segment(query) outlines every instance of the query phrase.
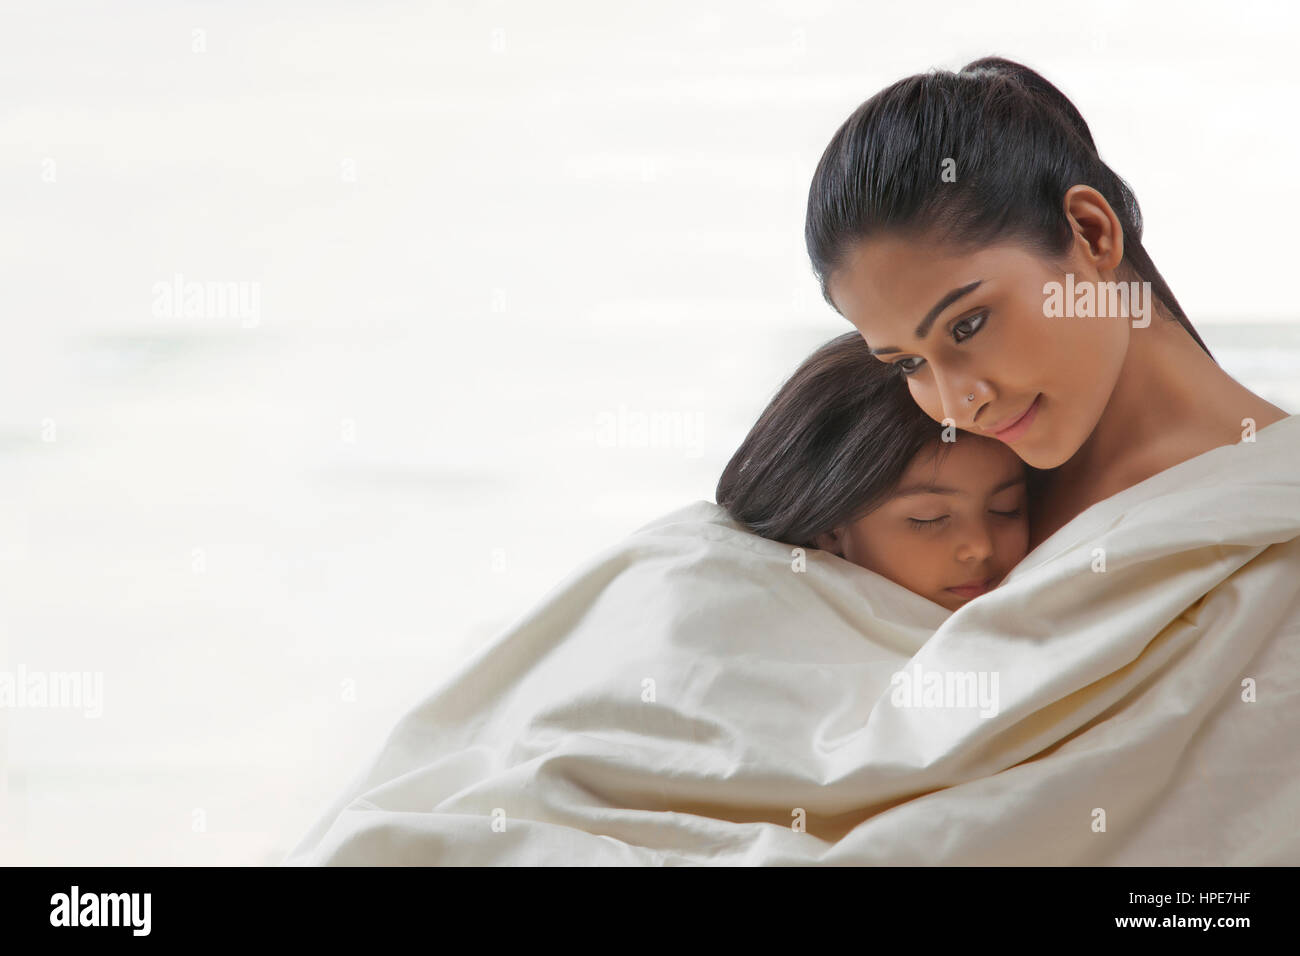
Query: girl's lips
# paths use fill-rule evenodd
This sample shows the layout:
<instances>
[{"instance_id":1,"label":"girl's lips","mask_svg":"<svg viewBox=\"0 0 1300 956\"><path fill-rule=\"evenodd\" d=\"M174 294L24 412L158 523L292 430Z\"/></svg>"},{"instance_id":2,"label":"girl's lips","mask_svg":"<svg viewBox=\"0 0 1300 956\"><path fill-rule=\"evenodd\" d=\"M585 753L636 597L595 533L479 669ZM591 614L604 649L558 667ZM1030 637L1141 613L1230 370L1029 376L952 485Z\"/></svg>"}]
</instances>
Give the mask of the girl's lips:
<instances>
[{"instance_id":1,"label":"girl's lips","mask_svg":"<svg viewBox=\"0 0 1300 956\"><path fill-rule=\"evenodd\" d=\"M1012 442L1023 436L1031 426L1036 416L1041 398L1041 393L1039 393L1026 411L1018 418L999 431L991 432L992 437L1005 442Z\"/></svg>"},{"instance_id":2,"label":"girl's lips","mask_svg":"<svg viewBox=\"0 0 1300 956\"><path fill-rule=\"evenodd\" d=\"M991 577L980 584L945 588L945 589L962 597L973 597L990 590L995 579Z\"/></svg>"}]
</instances>

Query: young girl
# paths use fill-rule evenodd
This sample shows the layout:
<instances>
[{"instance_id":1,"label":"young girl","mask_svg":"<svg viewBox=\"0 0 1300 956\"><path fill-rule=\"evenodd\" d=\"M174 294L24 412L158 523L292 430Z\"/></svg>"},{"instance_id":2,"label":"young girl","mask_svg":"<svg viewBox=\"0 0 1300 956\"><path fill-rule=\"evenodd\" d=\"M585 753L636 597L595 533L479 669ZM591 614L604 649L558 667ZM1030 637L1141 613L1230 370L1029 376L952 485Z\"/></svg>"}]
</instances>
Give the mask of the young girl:
<instances>
[{"instance_id":1,"label":"young girl","mask_svg":"<svg viewBox=\"0 0 1300 956\"><path fill-rule=\"evenodd\" d=\"M835 337L808 357L779 390L726 467L717 488L716 500L732 517L761 536L794 545L827 550L883 576L952 611L995 586L1028 552L1026 465L1004 442L948 428L951 441L943 441L944 429L917 406L901 376L873 355L857 331Z\"/></svg>"}]
</instances>

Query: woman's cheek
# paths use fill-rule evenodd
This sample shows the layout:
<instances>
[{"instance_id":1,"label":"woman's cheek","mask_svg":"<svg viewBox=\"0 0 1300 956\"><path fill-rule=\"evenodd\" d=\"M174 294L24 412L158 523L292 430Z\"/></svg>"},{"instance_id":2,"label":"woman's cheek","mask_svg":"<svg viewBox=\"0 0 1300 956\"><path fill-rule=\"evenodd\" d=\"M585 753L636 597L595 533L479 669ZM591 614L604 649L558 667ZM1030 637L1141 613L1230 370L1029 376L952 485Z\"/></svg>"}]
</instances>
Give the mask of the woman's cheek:
<instances>
[{"instance_id":1,"label":"woman's cheek","mask_svg":"<svg viewBox=\"0 0 1300 956\"><path fill-rule=\"evenodd\" d=\"M925 388L915 375L908 378L908 387L913 400L920 409L929 417L937 423L943 423L944 413L936 392L933 388Z\"/></svg>"}]
</instances>

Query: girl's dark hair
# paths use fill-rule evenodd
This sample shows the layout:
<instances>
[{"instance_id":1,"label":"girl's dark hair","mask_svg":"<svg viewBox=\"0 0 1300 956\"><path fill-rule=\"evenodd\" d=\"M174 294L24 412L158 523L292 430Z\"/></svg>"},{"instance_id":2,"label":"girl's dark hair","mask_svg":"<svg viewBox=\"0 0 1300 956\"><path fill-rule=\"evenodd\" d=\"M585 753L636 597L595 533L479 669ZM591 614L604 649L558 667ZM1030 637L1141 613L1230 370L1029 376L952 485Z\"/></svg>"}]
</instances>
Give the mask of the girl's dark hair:
<instances>
[{"instance_id":1,"label":"girl's dark hair","mask_svg":"<svg viewBox=\"0 0 1300 956\"><path fill-rule=\"evenodd\" d=\"M1086 122L1067 97L1038 73L1019 63L992 56L975 60L956 72L936 70L899 80L861 104L833 136L816 169L809 191L805 231L806 246L824 298L830 305L829 282L854 243L875 234L928 235L966 249L1013 239L1051 260L1063 256L1074 238L1063 209L1063 194L1076 183L1094 187L1111 206L1123 229L1125 271L1151 284L1155 297L1207 354L1212 356L1141 244L1143 222L1138 202L1130 186L1101 160ZM940 177L949 158L955 162L955 183Z\"/></svg>"},{"instance_id":2,"label":"girl's dark hair","mask_svg":"<svg viewBox=\"0 0 1300 956\"><path fill-rule=\"evenodd\" d=\"M811 548L817 535L838 528L871 509L898 484L912 459L931 444L942 457L952 446L940 440L942 427L917 407L904 380L873 355L857 331L835 337L812 353L780 388L724 469L714 496L735 520L763 537Z\"/></svg>"}]
</instances>

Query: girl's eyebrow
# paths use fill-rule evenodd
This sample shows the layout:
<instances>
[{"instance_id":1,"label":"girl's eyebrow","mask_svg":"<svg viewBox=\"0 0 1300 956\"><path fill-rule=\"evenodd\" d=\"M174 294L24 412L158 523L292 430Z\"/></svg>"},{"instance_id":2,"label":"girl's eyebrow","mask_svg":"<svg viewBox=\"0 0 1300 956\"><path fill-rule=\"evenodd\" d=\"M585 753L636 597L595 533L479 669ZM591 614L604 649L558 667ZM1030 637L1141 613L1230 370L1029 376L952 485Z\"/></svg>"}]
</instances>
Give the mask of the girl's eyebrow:
<instances>
[{"instance_id":1,"label":"girl's eyebrow","mask_svg":"<svg viewBox=\"0 0 1300 956\"><path fill-rule=\"evenodd\" d=\"M922 494L961 495L966 493L960 490L932 484L912 484L899 489L894 493L893 497L903 497ZM1005 480L990 490L987 494L992 495L1010 487L1026 482L1026 478L1022 475Z\"/></svg>"}]
</instances>

